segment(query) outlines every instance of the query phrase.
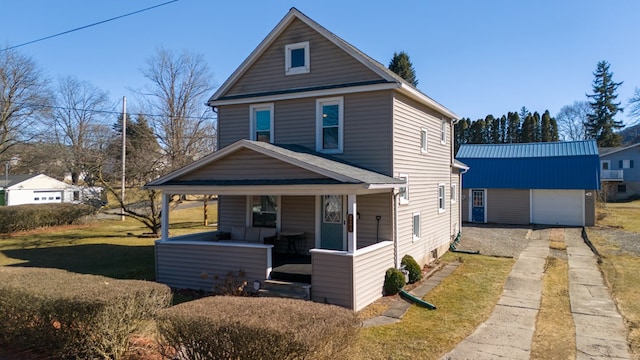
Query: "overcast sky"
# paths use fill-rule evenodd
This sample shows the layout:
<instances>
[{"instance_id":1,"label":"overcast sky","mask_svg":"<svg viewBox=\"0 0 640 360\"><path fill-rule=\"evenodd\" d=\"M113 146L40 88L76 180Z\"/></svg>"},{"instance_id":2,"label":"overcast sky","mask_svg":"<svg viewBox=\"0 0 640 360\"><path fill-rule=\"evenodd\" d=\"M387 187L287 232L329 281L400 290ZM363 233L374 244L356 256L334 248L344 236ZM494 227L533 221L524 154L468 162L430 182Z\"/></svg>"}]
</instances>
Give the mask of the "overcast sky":
<instances>
[{"instance_id":1,"label":"overcast sky","mask_svg":"<svg viewBox=\"0 0 640 360\"><path fill-rule=\"evenodd\" d=\"M146 82L139 70L158 47L180 51L184 49L203 54L214 75L214 87L220 86L279 21L294 7L386 66L395 51L407 51L419 78L419 89L460 116L475 119L491 114L498 116L525 106L530 110L542 112L547 109L554 115L564 106L576 100L586 100L585 94L592 92L593 73L599 60L609 61L615 82L624 82L618 89L619 99L624 107L636 87L640 87L640 0L596 1L592 0L482 1L339 1L329 0L283 1L279 0L223 1L180 0L163 6L96 26L18 48L24 54L31 56L53 80L60 76L72 75L107 90L115 103L124 96L133 96L131 89L141 88ZM164 3L169 0L120 0L98 1L2 0L0 20L0 44L12 46ZM618 119L629 122L624 113Z\"/></svg>"}]
</instances>

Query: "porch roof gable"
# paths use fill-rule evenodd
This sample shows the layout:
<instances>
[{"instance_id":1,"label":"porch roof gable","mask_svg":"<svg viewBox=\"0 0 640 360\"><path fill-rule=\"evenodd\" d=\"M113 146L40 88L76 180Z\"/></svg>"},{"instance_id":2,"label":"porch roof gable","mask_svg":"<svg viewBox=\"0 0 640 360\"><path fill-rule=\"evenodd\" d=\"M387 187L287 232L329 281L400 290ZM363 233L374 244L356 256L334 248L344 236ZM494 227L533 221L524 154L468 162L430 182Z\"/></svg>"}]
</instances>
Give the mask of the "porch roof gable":
<instances>
[{"instance_id":1,"label":"porch roof gable","mask_svg":"<svg viewBox=\"0 0 640 360\"><path fill-rule=\"evenodd\" d=\"M279 145L242 139L212 154L145 185L145 188L159 188L177 186L230 186L319 185L360 184L372 188L393 188L404 184L404 180L398 179L342 162L298 145ZM185 176L198 170L211 165L243 149L249 150L319 175L315 177L311 177L284 179L275 179L266 177L213 179L201 178L197 179L191 178L185 179Z\"/></svg>"}]
</instances>

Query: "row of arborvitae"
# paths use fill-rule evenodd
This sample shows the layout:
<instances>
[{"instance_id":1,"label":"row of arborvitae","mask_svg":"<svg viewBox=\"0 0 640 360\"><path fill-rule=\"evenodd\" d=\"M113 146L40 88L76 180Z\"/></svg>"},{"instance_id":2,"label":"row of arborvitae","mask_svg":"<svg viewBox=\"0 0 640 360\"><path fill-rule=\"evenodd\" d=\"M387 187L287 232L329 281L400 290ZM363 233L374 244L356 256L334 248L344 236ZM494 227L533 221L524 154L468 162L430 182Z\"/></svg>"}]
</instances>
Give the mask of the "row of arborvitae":
<instances>
[{"instance_id":1,"label":"row of arborvitae","mask_svg":"<svg viewBox=\"0 0 640 360\"><path fill-rule=\"evenodd\" d=\"M405 275L401 270L394 268L390 268L386 271L384 284L383 286L385 294L390 295L397 294L406 284ZM422 271L419 265L412 256L406 255L402 258L401 263L402 267L408 272L408 284L414 283L420 280L422 276Z\"/></svg>"},{"instance_id":2,"label":"row of arborvitae","mask_svg":"<svg viewBox=\"0 0 640 360\"><path fill-rule=\"evenodd\" d=\"M32 349L37 352L45 350L50 357L64 359L120 359L127 351L131 334L152 323L158 310L170 306L171 292L167 286L151 282L132 280L118 280L100 276L78 274L56 269L0 267L0 346L12 346L21 349Z\"/></svg>"},{"instance_id":3,"label":"row of arborvitae","mask_svg":"<svg viewBox=\"0 0 640 360\"><path fill-rule=\"evenodd\" d=\"M59 203L55 204L23 205L0 207L0 233L8 233L31 230L45 227L74 224L81 222L85 217L96 213L97 209L89 205L64 203Z\"/></svg>"},{"instance_id":4,"label":"row of arborvitae","mask_svg":"<svg viewBox=\"0 0 640 360\"><path fill-rule=\"evenodd\" d=\"M347 358L350 345L355 341L360 324L352 311L335 306L294 299L218 296L204 298L181 304L161 311L158 317L157 324L161 337L162 352L165 357L184 360L191 359L331 359Z\"/></svg>"}]
</instances>

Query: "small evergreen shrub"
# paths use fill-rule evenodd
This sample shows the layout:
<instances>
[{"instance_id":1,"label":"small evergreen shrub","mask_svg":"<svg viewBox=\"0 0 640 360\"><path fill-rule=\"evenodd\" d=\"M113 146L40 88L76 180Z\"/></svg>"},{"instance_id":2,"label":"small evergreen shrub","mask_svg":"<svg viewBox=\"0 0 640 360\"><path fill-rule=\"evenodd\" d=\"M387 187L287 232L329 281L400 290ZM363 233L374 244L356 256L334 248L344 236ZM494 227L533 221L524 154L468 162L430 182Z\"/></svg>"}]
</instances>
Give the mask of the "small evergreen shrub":
<instances>
[{"instance_id":1,"label":"small evergreen shrub","mask_svg":"<svg viewBox=\"0 0 640 360\"><path fill-rule=\"evenodd\" d=\"M422 271L419 265L413 257L409 255L406 255L402 258L401 263L409 273L409 284L414 283L418 281L422 278Z\"/></svg>"},{"instance_id":2,"label":"small evergreen shrub","mask_svg":"<svg viewBox=\"0 0 640 360\"><path fill-rule=\"evenodd\" d=\"M71 273L63 270L53 269L9 267L0 267L0 341L0 346L8 344L24 349L31 349L54 358L71 359L121 359L128 348L130 335L148 324L155 316L158 310L169 306L171 299L171 290L166 286L158 283L134 280L118 280L100 276Z\"/></svg>"},{"instance_id":3,"label":"small evergreen shrub","mask_svg":"<svg viewBox=\"0 0 640 360\"><path fill-rule=\"evenodd\" d=\"M24 231L47 227L80 223L85 218L91 215L95 215L97 210L96 208L88 205L64 203L50 204L28 205L6 206L0 207L0 233L10 233L20 231Z\"/></svg>"},{"instance_id":4,"label":"small evergreen shrub","mask_svg":"<svg viewBox=\"0 0 640 360\"><path fill-rule=\"evenodd\" d=\"M190 359L264 359L333 359L346 358L349 350L357 335L360 326L355 314L349 310L335 306L301 300L274 298L219 296L212 296L180 304L160 311L157 324L159 330L162 355L168 358L185 360Z\"/></svg>"},{"instance_id":5,"label":"small evergreen shrub","mask_svg":"<svg viewBox=\"0 0 640 360\"><path fill-rule=\"evenodd\" d=\"M404 287L405 283L405 277L403 273L399 269L393 268L389 268L386 272L385 277L384 284L383 288L386 295L392 295L396 294Z\"/></svg>"}]
</instances>

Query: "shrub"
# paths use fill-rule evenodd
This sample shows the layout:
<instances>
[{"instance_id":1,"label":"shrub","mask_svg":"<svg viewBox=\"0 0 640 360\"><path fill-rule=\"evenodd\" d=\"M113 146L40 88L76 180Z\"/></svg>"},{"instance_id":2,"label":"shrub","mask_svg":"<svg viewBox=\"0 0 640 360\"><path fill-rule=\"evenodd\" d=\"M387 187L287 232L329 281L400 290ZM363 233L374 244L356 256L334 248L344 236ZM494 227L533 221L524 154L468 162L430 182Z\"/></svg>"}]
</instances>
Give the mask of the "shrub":
<instances>
[{"instance_id":1,"label":"shrub","mask_svg":"<svg viewBox=\"0 0 640 360\"><path fill-rule=\"evenodd\" d=\"M32 230L39 228L80 223L85 217L96 214L97 209L88 205L64 203L57 204L23 205L0 207L0 233L10 233L20 231Z\"/></svg>"},{"instance_id":2,"label":"shrub","mask_svg":"<svg viewBox=\"0 0 640 360\"><path fill-rule=\"evenodd\" d=\"M214 296L185 303L160 311L157 323L161 338L160 339L163 356L178 359L324 359L344 358L357 335L359 324L355 315L352 311L335 306L294 299Z\"/></svg>"},{"instance_id":3,"label":"shrub","mask_svg":"<svg viewBox=\"0 0 640 360\"><path fill-rule=\"evenodd\" d=\"M421 268L412 256L406 255L402 258L401 263L409 273L409 283L414 283L420 280L422 276Z\"/></svg>"},{"instance_id":4,"label":"shrub","mask_svg":"<svg viewBox=\"0 0 640 360\"><path fill-rule=\"evenodd\" d=\"M395 268L389 268L386 272L385 276L384 285L384 294L391 295L396 294L404 287L405 283L405 277L403 273L399 270Z\"/></svg>"},{"instance_id":5,"label":"shrub","mask_svg":"<svg viewBox=\"0 0 640 360\"><path fill-rule=\"evenodd\" d=\"M159 309L169 306L171 295L169 287L157 283L134 280L117 280L100 276L77 274L55 269L0 267L0 344L10 344L17 347L45 353L55 358L73 358L92 359L96 358L119 359L126 352L131 334L149 323Z\"/></svg>"}]
</instances>

